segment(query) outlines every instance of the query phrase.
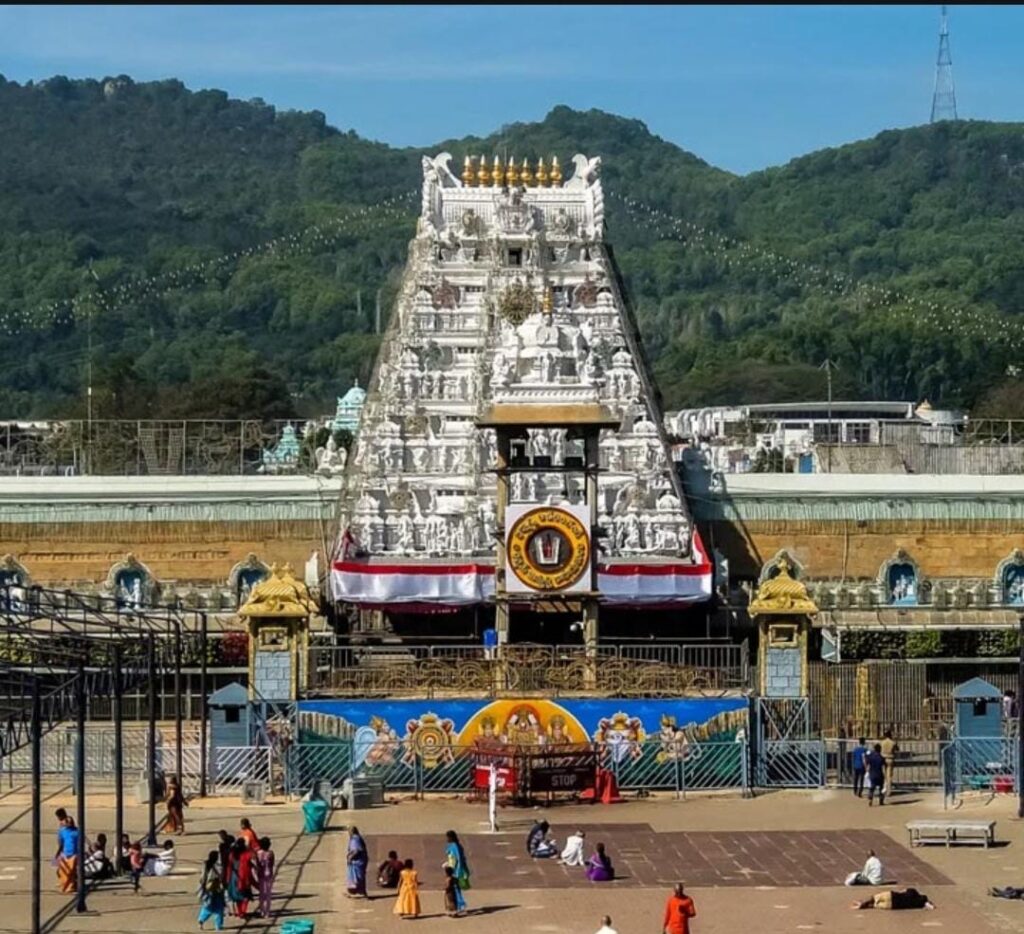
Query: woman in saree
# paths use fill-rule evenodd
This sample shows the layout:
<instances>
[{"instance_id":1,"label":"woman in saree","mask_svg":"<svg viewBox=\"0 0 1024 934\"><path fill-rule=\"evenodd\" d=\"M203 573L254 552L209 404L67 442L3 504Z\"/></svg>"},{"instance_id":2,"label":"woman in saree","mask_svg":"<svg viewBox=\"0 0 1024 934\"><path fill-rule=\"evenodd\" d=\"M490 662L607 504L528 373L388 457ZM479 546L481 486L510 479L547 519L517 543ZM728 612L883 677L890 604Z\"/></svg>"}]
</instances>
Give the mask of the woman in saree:
<instances>
[{"instance_id":1,"label":"woman in saree","mask_svg":"<svg viewBox=\"0 0 1024 934\"><path fill-rule=\"evenodd\" d=\"M470 871L464 849L455 831L449 830L446 834L445 866L450 866L453 870L460 889L464 891L470 889Z\"/></svg>"},{"instance_id":2,"label":"woman in saree","mask_svg":"<svg viewBox=\"0 0 1024 934\"><path fill-rule=\"evenodd\" d=\"M72 817L67 816L58 832L58 838L60 842L60 850L56 858L57 875L62 893L74 892L77 887L77 873L79 832Z\"/></svg>"},{"instance_id":3,"label":"woman in saree","mask_svg":"<svg viewBox=\"0 0 1024 934\"><path fill-rule=\"evenodd\" d=\"M350 826L349 831L349 840L347 852L347 897L368 897L366 883L368 864L369 860L367 848L364 840L355 826Z\"/></svg>"},{"instance_id":4,"label":"woman in saree","mask_svg":"<svg viewBox=\"0 0 1024 934\"><path fill-rule=\"evenodd\" d=\"M252 897L253 873L253 852L241 837L234 841L228 857L227 880L227 894L232 907L231 915L243 919L247 917L249 902Z\"/></svg>"},{"instance_id":5,"label":"woman in saree","mask_svg":"<svg viewBox=\"0 0 1024 934\"><path fill-rule=\"evenodd\" d=\"M419 895L419 882L417 873L414 868L414 863L412 859L406 859L401 873L398 892L393 912L403 918L415 918L419 916L421 909Z\"/></svg>"},{"instance_id":6,"label":"woman in saree","mask_svg":"<svg viewBox=\"0 0 1024 934\"><path fill-rule=\"evenodd\" d=\"M259 901L260 916L265 919L270 917L271 913L272 892L274 877L275 855L272 849L272 843L269 837L264 837L259 839L259 849L255 855Z\"/></svg>"},{"instance_id":7,"label":"woman in saree","mask_svg":"<svg viewBox=\"0 0 1024 934\"><path fill-rule=\"evenodd\" d=\"M614 870L610 859L605 852L604 843L597 843L595 852L589 860L585 871L588 879L593 882L610 881L614 879Z\"/></svg>"}]
</instances>

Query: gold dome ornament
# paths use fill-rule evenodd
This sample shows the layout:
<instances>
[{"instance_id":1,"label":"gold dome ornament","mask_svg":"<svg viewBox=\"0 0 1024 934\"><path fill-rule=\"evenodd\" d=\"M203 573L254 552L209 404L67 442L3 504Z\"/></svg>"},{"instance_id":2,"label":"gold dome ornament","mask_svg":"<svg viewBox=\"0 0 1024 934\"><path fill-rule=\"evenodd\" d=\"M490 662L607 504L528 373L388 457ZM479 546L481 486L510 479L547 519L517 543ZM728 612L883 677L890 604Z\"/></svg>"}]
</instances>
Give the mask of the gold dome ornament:
<instances>
[{"instance_id":1,"label":"gold dome ornament","mask_svg":"<svg viewBox=\"0 0 1024 934\"><path fill-rule=\"evenodd\" d=\"M542 301L542 310L544 314L551 314L553 311L554 302L553 301L553 289L549 286L545 291Z\"/></svg>"},{"instance_id":2,"label":"gold dome ornament","mask_svg":"<svg viewBox=\"0 0 1024 934\"><path fill-rule=\"evenodd\" d=\"M526 187L532 187L534 184L534 178L527 159L524 157L522 164L520 175L521 184Z\"/></svg>"},{"instance_id":3,"label":"gold dome ornament","mask_svg":"<svg viewBox=\"0 0 1024 934\"><path fill-rule=\"evenodd\" d=\"M538 160L536 174L537 187L547 187L549 177L547 171L543 157Z\"/></svg>"},{"instance_id":4,"label":"gold dome ornament","mask_svg":"<svg viewBox=\"0 0 1024 934\"><path fill-rule=\"evenodd\" d=\"M472 164L471 156L465 155L464 167L461 175L461 179L465 187L473 187L475 180L475 175Z\"/></svg>"},{"instance_id":5,"label":"gold dome ornament","mask_svg":"<svg viewBox=\"0 0 1024 934\"><path fill-rule=\"evenodd\" d=\"M507 164L505 175L505 180L508 187L512 188L517 186L519 182L519 172L513 157L509 157Z\"/></svg>"},{"instance_id":6,"label":"gold dome ornament","mask_svg":"<svg viewBox=\"0 0 1024 934\"><path fill-rule=\"evenodd\" d=\"M487 166L486 158L481 154L479 162L479 167L477 173L477 179L480 187L488 187L490 184L490 173Z\"/></svg>"},{"instance_id":7,"label":"gold dome ornament","mask_svg":"<svg viewBox=\"0 0 1024 934\"><path fill-rule=\"evenodd\" d=\"M493 164L491 173L493 186L499 188L503 187L504 181L504 170L497 155L494 155Z\"/></svg>"},{"instance_id":8,"label":"gold dome ornament","mask_svg":"<svg viewBox=\"0 0 1024 934\"><path fill-rule=\"evenodd\" d=\"M550 183L552 187L560 187L563 179L557 156L553 156L552 161L550 175Z\"/></svg>"}]
</instances>

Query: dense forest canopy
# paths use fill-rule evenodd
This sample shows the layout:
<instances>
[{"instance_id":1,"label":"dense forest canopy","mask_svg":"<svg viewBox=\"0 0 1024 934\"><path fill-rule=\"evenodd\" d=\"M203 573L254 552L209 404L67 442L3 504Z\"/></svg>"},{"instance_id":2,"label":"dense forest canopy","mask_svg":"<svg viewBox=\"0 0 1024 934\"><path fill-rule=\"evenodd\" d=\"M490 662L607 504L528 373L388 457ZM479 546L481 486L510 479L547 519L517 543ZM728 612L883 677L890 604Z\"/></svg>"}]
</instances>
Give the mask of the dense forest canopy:
<instances>
[{"instance_id":1,"label":"dense forest canopy","mask_svg":"<svg viewBox=\"0 0 1024 934\"><path fill-rule=\"evenodd\" d=\"M35 84L0 83L0 419L80 415L88 346L93 345L94 414L100 417L230 417L258 406L281 416L326 412L354 378L367 380L376 348L375 305L379 294L386 320L416 220L422 150L391 148L330 127L321 113L280 112L260 100L234 101L221 91L190 91L176 80L137 84L124 76L96 81L57 77ZM1019 386L1024 298L1024 134L1022 125L964 121L882 133L873 139L822 151L743 178L721 171L652 134L639 121L557 106L541 123L503 126L490 137L443 141L426 151L569 158L577 151L602 156L609 234L667 406L816 399L824 396L823 360L833 360L836 397L922 399L1004 415L1024 415L1024 387Z\"/></svg>"}]
</instances>

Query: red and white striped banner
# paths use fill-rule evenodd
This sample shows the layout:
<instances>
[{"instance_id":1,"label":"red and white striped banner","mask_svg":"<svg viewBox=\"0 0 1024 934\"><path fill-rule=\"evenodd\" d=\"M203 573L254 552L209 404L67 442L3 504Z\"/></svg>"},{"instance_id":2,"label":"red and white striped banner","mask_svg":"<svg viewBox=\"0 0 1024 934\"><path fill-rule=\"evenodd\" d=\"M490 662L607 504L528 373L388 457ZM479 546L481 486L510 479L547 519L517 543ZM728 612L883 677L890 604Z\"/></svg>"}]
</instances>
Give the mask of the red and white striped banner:
<instances>
[{"instance_id":1,"label":"red and white striped banner","mask_svg":"<svg viewBox=\"0 0 1024 934\"><path fill-rule=\"evenodd\" d=\"M331 578L332 596L336 601L366 604L414 604L469 605L488 601L494 594L494 565L479 562L451 563L436 561L397 563L346 559L333 562ZM648 563L638 561L598 564L598 586L604 602L619 604L651 604L700 602L710 598L712 590L712 569L699 537L694 535L694 562Z\"/></svg>"}]
</instances>

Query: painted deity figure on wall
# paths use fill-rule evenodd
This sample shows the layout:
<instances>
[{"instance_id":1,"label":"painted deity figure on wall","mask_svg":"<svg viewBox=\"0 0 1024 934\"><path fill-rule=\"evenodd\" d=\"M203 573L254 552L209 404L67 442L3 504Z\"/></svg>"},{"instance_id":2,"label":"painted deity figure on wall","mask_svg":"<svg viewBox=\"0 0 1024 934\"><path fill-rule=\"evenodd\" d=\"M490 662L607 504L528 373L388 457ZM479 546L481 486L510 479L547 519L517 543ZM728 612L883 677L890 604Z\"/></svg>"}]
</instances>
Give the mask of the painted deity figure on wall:
<instances>
[{"instance_id":1,"label":"painted deity figure on wall","mask_svg":"<svg viewBox=\"0 0 1024 934\"><path fill-rule=\"evenodd\" d=\"M366 756L365 761L368 767L381 767L391 765L395 762L400 743L397 732L391 727L387 721L374 715L370 721L371 728L375 731L376 737Z\"/></svg>"},{"instance_id":2,"label":"painted deity figure on wall","mask_svg":"<svg viewBox=\"0 0 1024 934\"><path fill-rule=\"evenodd\" d=\"M601 755L603 760L619 764L629 759L636 760L643 756L642 742L645 737L642 722L639 718L629 716L624 712L618 711L610 718L601 719L594 734L594 739L601 747Z\"/></svg>"},{"instance_id":3,"label":"painted deity figure on wall","mask_svg":"<svg viewBox=\"0 0 1024 934\"><path fill-rule=\"evenodd\" d=\"M504 736L506 742L517 745L535 745L543 742L544 734L538 718L530 708L524 706L514 709L505 725Z\"/></svg>"}]
</instances>

